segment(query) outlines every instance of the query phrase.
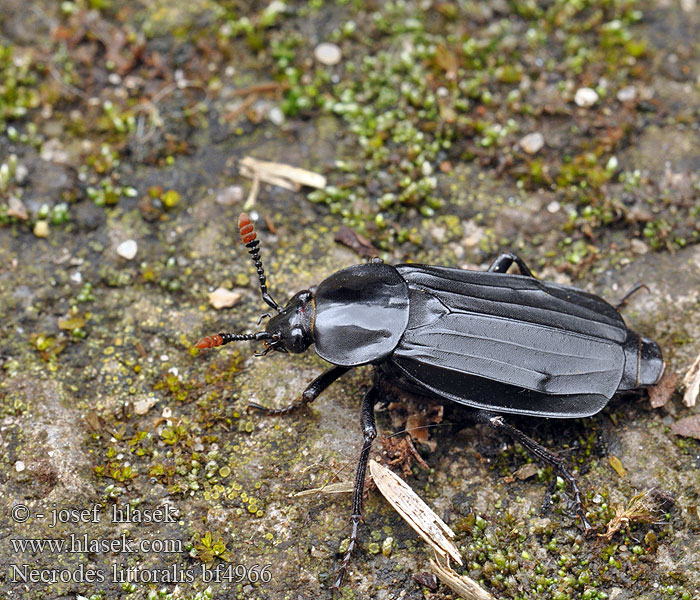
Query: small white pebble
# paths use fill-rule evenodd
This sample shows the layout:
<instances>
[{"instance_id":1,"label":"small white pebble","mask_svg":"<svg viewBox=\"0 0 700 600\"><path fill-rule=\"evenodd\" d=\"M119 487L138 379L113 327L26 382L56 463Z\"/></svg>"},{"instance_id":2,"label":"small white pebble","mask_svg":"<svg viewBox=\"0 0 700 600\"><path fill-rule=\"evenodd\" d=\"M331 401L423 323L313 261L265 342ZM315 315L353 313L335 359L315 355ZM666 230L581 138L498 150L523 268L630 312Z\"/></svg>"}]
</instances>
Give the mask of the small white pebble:
<instances>
[{"instance_id":1,"label":"small white pebble","mask_svg":"<svg viewBox=\"0 0 700 600\"><path fill-rule=\"evenodd\" d=\"M231 206L243 201L244 193L242 187L237 185L230 186L217 191L215 201L219 204L225 206Z\"/></svg>"},{"instance_id":2,"label":"small white pebble","mask_svg":"<svg viewBox=\"0 0 700 600\"><path fill-rule=\"evenodd\" d=\"M238 303L241 298L241 293L223 288L219 287L208 295L210 304L216 309L218 310L231 307Z\"/></svg>"},{"instance_id":3,"label":"small white pebble","mask_svg":"<svg viewBox=\"0 0 700 600\"><path fill-rule=\"evenodd\" d=\"M633 101L636 97L637 92L635 86L627 86L620 89L617 94L617 99L621 102L628 102Z\"/></svg>"},{"instance_id":4,"label":"small white pebble","mask_svg":"<svg viewBox=\"0 0 700 600\"><path fill-rule=\"evenodd\" d=\"M35 224L33 231L34 235L39 238L46 238L49 236L50 230L48 222L44 220L38 220Z\"/></svg>"},{"instance_id":5,"label":"small white pebble","mask_svg":"<svg viewBox=\"0 0 700 600\"><path fill-rule=\"evenodd\" d=\"M25 470L26 467L24 462L20 460L18 460L15 464L15 469L17 472L21 472Z\"/></svg>"},{"instance_id":6,"label":"small white pebble","mask_svg":"<svg viewBox=\"0 0 700 600\"><path fill-rule=\"evenodd\" d=\"M630 245L632 252L639 255L645 255L649 250L649 248L645 242L637 238L631 240Z\"/></svg>"},{"instance_id":7,"label":"small white pebble","mask_svg":"<svg viewBox=\"0 0 700 600\"><path fill-rule=\"evenodd\" d=\"M524 136L520 141L519 144L523 151L529 154L535 154L543 147L545 142L544 137L540 132L534 132Z\"/></svg>"},{"instance_id":8,"label":"small white pebble","mask_svg":"<svg viewBox=\"0 0 700 600\"><path fill-rule=\"evenodd\" d=\"M598 101L599 97L596 91L590 88L583 87L577 90L575 94L574 100L577 105L584 108L592 106Z\"/></svg>"},{"instance_id":9,"label":"small white pebble","mask_svg":"<svg viewBox=\"0 0 700 600\"><path fill-rule=\"evenodd\" d=\"M551 201L547 206L547 211L553 214L558 212L561 208L560 202L556 201Z\"/></svg>"},{"instance_id":10,"label":"small white pebble","mask_svg":"<svg viewBox=\"0 0 700 600\"><path fill-rule=\"evenodd\" d=\"M15 170L15 174L14 178L17 183L20 184L24 183L29 171L27 167L23 164L18 164Z\"/></svg>"},{"instance_id":11,"label":"small white pebble","mask_svg":"<svg viewBox=\"0 0 700 600\"><path fill-rule=\"evenodd\" d=\"M132 260L136 255L138 250L138 246L136 240L130 239L123 242L118 246L116 250L118 255L127 260Z\"/></svg>"},{"instance_id":12,"label":"small white pebble","mask_svg":"<svg viewBox=\"0 0 700 600\"><path fill-rule=\"evenodd\" d=\"M283 113L281 109L277 106L273 106L269 111L268 116L269 120L276 126L281 126L284 122L285 118Z\"/></svg>"},{"instance_id":13,"label":"small white pebble","mask_svg":"<svg viewBox=\"0 0 700 600\"><path fill-rule=\"evenodd\" d=\"M134 402L134 410L136 414L141 415L145 414L156 404L157 400L155 397L146 397Z\"/></svg>"},{"instance_id":14,"label":"small white pebble","mask_svg":"<svg viewBox=\"0 0 700 600\"><path fill-rule=\"evenodd\" d=\"M166 406L163 410L162 413L162 417L167 419L171 417L172 416L172 412L171 408Z\"/></svg>"},{"instance_id":15,"label":"small white pebble","mask_svg":"<svg viewBox=\"0 0 700 600\"><path fill-rule=\"evenodd\" d=\"M239 203L243 200L243 188L239 185L231 185L219 190L216 194L216 203L225 206L232 206Z\"/></svg>"},{"instance_id":16,"label":"small white pebble","mask_svg":"<svg viewBox=\"0 0 700 600\"><path fill-rule=\"evenodd\" d=\"M342 53L340 47L335 44L323 42L317 46L314 51L314 55L317 61L323 64L330 66L338 64L342 58Z\"/></svg>"},{"instance_id":17,"label":"small white pebble","mask_svg":"<svg viewBox=\"0 0 700 600\"><path fill-rule=\"evenodd\" d=\"M76 271L70 275L70 279L75 283L81 283L82 281L82 275L80 271Z\"/></svg>"}]
</instances>

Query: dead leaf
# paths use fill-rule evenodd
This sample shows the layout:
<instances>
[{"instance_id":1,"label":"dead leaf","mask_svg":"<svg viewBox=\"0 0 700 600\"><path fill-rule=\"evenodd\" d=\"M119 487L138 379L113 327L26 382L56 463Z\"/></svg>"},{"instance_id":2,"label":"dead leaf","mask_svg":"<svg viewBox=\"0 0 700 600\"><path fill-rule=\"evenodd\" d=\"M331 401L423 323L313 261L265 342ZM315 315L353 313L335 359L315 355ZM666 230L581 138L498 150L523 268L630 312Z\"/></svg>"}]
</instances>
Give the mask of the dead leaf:
<instances>
[{"instance_id":1,"label":"dead leaf","mask_svg":"<svg viewBox=\"0 0 700 600\"><path fill-rule=\"evenodd\" d=\"M613 455L609 455L609 463L616 472L620 477L625 477L627 473L620 459Z\"/></svg>"},{"instance_id":2,"label":"dead leaf","mask_svg":"<svg viewBox=\"0 0 700 600\"><path fill-rule=\"evenodd\" d=\"M369 258L378 256L379 252L368 239L346 226L342 226L336 233L333 240L348 247L361 256Z\"/></svg>"},{"instance_id":3,"label":"dead leaf","mask_svg":"<svg viewBox=\"0 0 700 600\"><path fill-rule=\"evenodd\" d=\"M532 463L526 463L514 472L514 477L520 480L525 480L537 474L538 468L536 464Z\"/></svg>"},{"instance_id":4,"label":"dead leaf","mask_svg":"<svg viewBox=\"0 0 700 600\"><path fill-rule=\"evenodd\" d=\"M407 417L405 427L406 431L410 434L413 439L422 444L430 446L429 439L429 423L424 414L418 413L412 413ZM435 451L436 444L434 441L431 447L431 451Z\"/></svg>"},{"instance_id":5,"label":"dead leaf","mask_svg":"<svg viewBox=\"0 0 700 600\"><path fill-rule=\"evenodd\" d=\"M454 123L457 119L457 112L452 104L446 99L439 98L438 103L439 112L441 120L447 123Z\"/></svg>"},{"instance_id":6,"label":"dead leaf","mask_svg":"<svg viewBox=\"0 0 700 600\"><path fill-rule=\"evenodd\" d=\"M700 415L695 415L679 420L671 425L671 430L674 434L686 437L691 437L696 439L700 439Z\"/></svg>"},{"instance_id":7,"label":"dead leaf","mask_svg":"<svg viewBox=\"0 0 700 600\"><path fill-rule=\"evenodd\" d=\"M81 315L77 314L70 314L70 313L66 316L58 319L58 327L63 330L72 330L85 327L86 321Z\"/></svg>"},{"instance_id":8,"label":"dead leaf","mask_svg":"<svg viewBox=\"0 0 700 600\"><path fill-rule=\"evenodd\" d=\"M27 210L23 202L17 197L11 194L8 201L8 207L6 212L7 216L14 217L23 221L26 221L29 217Z\"/></svg>"},{"instance_id":9,"label":"dead leaf","mask_svg":"<svg viewBox=\"0 0 700 600\"><path fill-rule=\"evenodd\" d=\"M93 431L98 433L102 430L103 426L102 421L100 417L97 413L93 411L89 411L85 416L85 420L88 425Z\"/></svg>"},{"instance_id":10,"label":"dead leaf","mask_svg":"<svg viewBox=\"0 0 700 600\"><path fill-rule=\"evenodd\" d=\"M455 534L417 495L400 477L376 461L371 460L369 466L374 481L381 493L394 508L406 521L433 549L440 556L445 559L449 556L461 565L463 564L461 556L457 548L450 540Z\"/></svg>"},{"instance_id":11,"label":"dead leaf","mask_svg":"<svg viewBox=\"0 0 700 600\"><path fill-rule=\"evenodd\" d=\"M454 78L459 65L456 55L452 52L444 45L440 43L435 50L435 64L446 72L446 76L450 79Z\"/></svg>"},{"instance_id":12,"label":"dead leaf","mask_svg":"<svg viewBox=\"0 0 700 600\"><path fill-rule=\"evenodd\" d=\"M660 380L657 385L649 388L649 397L652 408L659 408L665 405L671 397L675 389L675 387L679 377L677 373L671 371L667 371Z\"/></svg>"},{"instance_id":13,"label":"dead leaf","mask_svg":"<svg viewBox=\"0 0 700 600\"><path fill-rule=\"evenodd\" d=\"M427 440L425 435L434 426L443 421L444 406L439 403L426 403L410 396L400 401L391 402L388 407L393 429L398 430L409 430L414 440L427 445L433 452L436 447L436 442L432 440Z\"/></svg>"},{"instance_id":14,"label":"dead leaf","mask_svg":"<svg viewBox=\"0 0 700 600\"><path fill-rule=\"evenodd\" d=\"M438 581L435 574L426 572L422 572L420 573L414 574L413 579L418 583L426 587L432 591L437 591L438 587Z\"/></svg>"},{"instance_id":15,"label":"dead leaf","mask_svg":"<svg viewBox=\"0 0 700 600\"><path fill-rule=\"evenodd\" d=\"M383 454L387 457L387 464L393 467L399 465L405 477L411 475L411 467L414 460L425 470L431 469L417 451L411 439L410 434L402 437L381 437L381 444L384 450Z\"/></svg>"}]
</instances>

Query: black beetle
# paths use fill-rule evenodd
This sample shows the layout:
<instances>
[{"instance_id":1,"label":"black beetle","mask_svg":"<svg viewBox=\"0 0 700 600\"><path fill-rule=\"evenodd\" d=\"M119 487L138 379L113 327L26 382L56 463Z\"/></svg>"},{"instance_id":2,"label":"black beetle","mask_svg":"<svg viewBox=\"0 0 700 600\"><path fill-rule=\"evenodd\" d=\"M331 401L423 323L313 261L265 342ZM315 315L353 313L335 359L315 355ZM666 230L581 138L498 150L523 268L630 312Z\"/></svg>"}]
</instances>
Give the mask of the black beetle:
<instances>
[{"instance_id":1,"label":"black beetle","mask_svg":"<svg viewBox=\"0 0 700 600\"><path fill-rule=\"evenodd\" d=\"M416 264L389 265L377 260L340 270L321 282L314 291L300 290L281 308L268 293L255 232L247 214L241 214L238 224L243 243L248 247L258 273L263 300L278 312L270 319L264 331L248 334L222 333L199 340L195 347L207 348L241 340L255 340L264 342L263 356L270 351L301 353L314 343L317 354L334 365L308 385L299 402L282 409L271 409L251 402L251 407L279 416L314 400L322 391L350 369L368 363L403 388L427 396L451 400L474 410L472 418L516 439L537 458L552 466L572 489L574 507L587 534L593 529L586 517L577 480L557 456L493 413L507 413L554 418L586 417L601 411L615 393L657 384L665 368L659 345L627 328L616 308L594 295L579 289L536 279L522 259L513 254L501 254L485 272ZM356 474L352 505L350 544L339 569L334 586L339 588L356 541L361 514L363 488L370 447L376 435L374 407L381 394L376 384L364 396L361 413L364 441ZM514 262L521 274L505 273Z\"/></svg>"}]
</instances>

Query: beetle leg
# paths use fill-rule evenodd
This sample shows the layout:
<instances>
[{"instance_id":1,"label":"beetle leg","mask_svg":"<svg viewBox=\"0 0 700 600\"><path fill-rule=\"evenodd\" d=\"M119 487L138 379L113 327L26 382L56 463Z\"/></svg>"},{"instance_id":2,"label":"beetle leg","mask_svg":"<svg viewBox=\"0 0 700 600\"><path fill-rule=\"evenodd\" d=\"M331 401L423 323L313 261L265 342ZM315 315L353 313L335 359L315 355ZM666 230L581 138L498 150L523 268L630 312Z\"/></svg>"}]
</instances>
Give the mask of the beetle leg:
<instances>
[{"instance_id":1,"label":"beetle leg","mask_svg":"<svg viewBox=\"0 0 700 600\"><path fill-rule=\"evenodd\" d=\"M337 573L336 580L332 587L336 590L340 587L358 537L358 528L362 515L363 496L366 471L371 445L377 434L374 413L374 406L378 400L379 392L377 387L372 387L364 397L362 405L362 427L364 440L356 473L353 493L351 523L351 530L350 541L342 562Z\"/></svg>"},{"instance_id":2,"label":"beetle leg","mask_svg":"<svg viewBox=\"0 0 700 600\"><path fill-rule=\"evenodd\" d=\"M501 416L496 416L485 411L477 411L476 416L478 422L486 423L495 430L506 434L519 443L533 456L546 464L552 466L555 471L569 486L573 494L573 502L576 513L581 520L585 536L590 535L594 528L586 517L583 505L582 494L575 476L570 472L561 458L516 428L505 422Z\"/></svg>"},{"instance_id":3,"label":"beetle leg","mask_svg":"<svg viewBox=\"0 0 700 600\"><path fill-rule=\"evenodd\" d=\"M534 277L534 276L524 261L518 256L512 253L504 253L497 257L488 269L488 272L505 273L511 265L515 262L517 265L521 274L530 277Z\"/></svg>"},{"instance_id":4,"label":"beetle leg","mask_svg":"<svg viewBox=\"0 0 700 600\"><path fill-rule=\"evenodd\" d=\"M257 321L256 325L259 326L264 318L271 318L272 315L269 313L265 313L261 315L260 315Z\"/></svg>"},{"instance_id":5,"label":"beetle leg","mask_svg":"<svg viewBox=\"0 0 700 600\"><path fill-rule=\"evenodd\" d=\"M648 292L650 291L647 285L641 282L637 282L625 293L621 300L614 305L615 309L619 311L626 303L630 297L638 291L643 288Z\"/></svg>"},{"instance_id":6,"label":"beetle leg","mask_svg":"<svg viewBox=\"0 0 700 600\"><path fill-rule=\"evenodd\" d=\"M273 409L254 402L249 403L247 407L262 411L268 415L283 415L308 404L314 400L328 387L335 381L350 369L350 367L334 366L323 373L311 382L303 392L300 401L294 402L286 407L279 409Z\"/></svg>"}]
</instances>

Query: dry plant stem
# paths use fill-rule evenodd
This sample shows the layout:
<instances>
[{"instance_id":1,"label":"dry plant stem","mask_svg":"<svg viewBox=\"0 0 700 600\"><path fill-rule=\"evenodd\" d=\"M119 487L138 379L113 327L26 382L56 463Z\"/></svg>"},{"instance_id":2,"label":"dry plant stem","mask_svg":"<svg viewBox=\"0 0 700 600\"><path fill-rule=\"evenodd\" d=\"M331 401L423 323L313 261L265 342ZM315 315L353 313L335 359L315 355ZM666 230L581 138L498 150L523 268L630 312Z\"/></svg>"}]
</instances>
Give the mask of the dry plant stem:
<instances>
[{"instance_id":1,"label":"dry plant stem","mask_svg":"<svg viewBox=\"0 0 700 600\"><path fill-rule=\"evenodd\" d=\"M494 597L466 575L460 575L447 565L443 565L437 560L431 559L429 564L442 583L446 585L465 600L494 600Z\"/></svg>"},{"instance_id":2,"label":"dry plant stem","mask_svg":"<svg viewBox=\"0 0 700 600\"><path fill-rule=\"evenodd\" d=\"M252 85L244 88L237 89L231 92L231 96L246 96L250 94L258 94L271 93L285 90L289 88L289 85L285 83L269 82Z\"/></svg>"},{"instance_id":3,"label":"dry plant stem","mask_svg":"<svg viewBox=\"0 0 700 600\"><path fill-rule=\"evenodd\" d=\"M399 476L375 461L370 461L370 471L377 487L382 494L392 506L413 529L432 547L436 554L444 560L451 558L461 565L462 559L459 551L451 540L455 535L448 525L426 505L423 501Z\"/></svg>"}]
</instances>

